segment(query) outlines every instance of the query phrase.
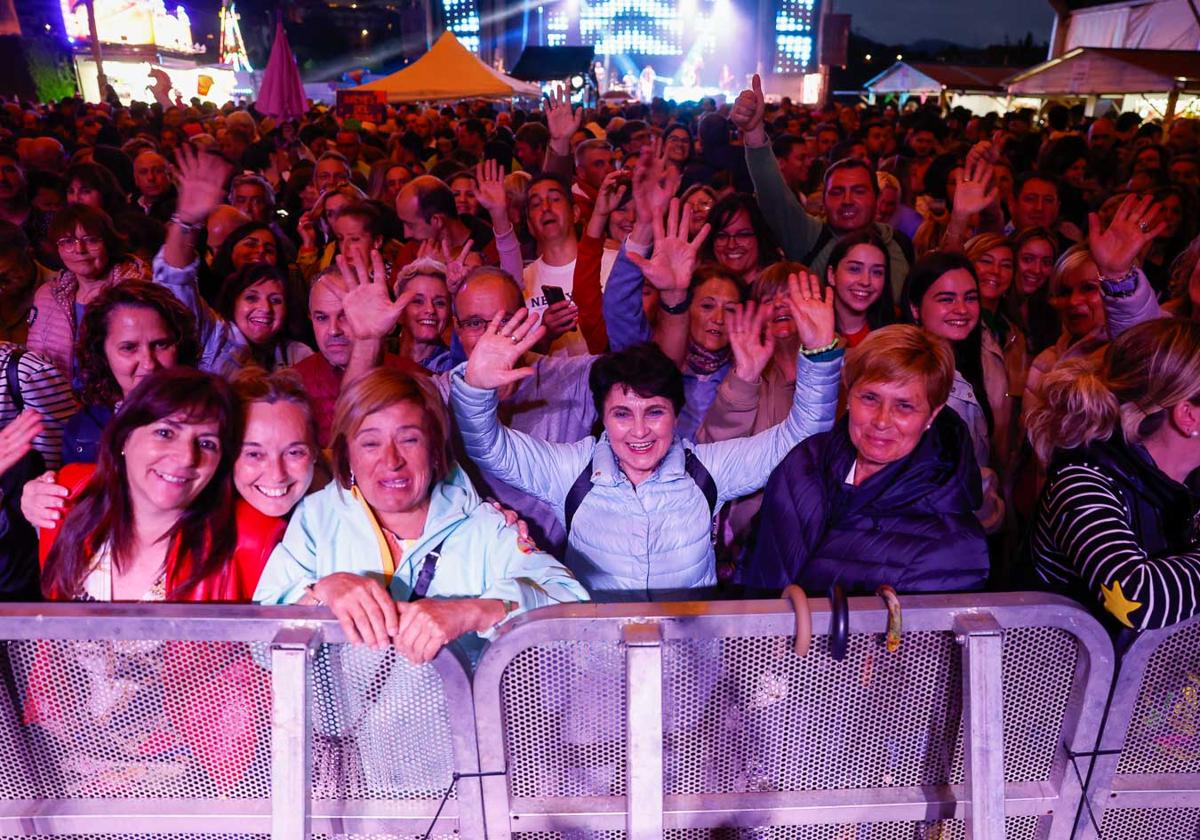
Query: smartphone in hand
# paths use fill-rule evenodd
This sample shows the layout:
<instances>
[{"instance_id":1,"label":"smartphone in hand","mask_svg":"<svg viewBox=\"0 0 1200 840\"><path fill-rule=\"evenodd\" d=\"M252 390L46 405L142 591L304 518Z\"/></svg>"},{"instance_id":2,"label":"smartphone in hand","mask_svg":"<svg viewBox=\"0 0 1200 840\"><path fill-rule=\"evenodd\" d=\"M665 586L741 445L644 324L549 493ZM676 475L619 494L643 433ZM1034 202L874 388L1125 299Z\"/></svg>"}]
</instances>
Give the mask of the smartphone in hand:
<instances>
[{"instance_id":1,"label":"smartphone in hand","mask_svg":"<svg viewBox=\"0 0 1200 840\"><path fill-rule=\"evenodd\" d=\"M543 285L542 290L545 296L547 306L549 306L566 301L566 294L562 288L554 285Z\"/></svg>"}]
</instances>

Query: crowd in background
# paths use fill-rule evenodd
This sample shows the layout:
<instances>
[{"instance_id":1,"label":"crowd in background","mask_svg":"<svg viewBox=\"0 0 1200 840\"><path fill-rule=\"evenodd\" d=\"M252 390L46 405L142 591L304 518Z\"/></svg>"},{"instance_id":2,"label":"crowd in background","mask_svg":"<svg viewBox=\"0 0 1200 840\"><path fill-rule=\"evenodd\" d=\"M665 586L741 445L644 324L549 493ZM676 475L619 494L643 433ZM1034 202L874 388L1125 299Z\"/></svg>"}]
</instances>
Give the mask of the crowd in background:
<instances>
[{"instance_id":1,"label":"crowd in background","mask_svg":"<svg viewBox=\"0 0 1200 840\"><path fill-rule=\"evenodd\" d=\"M1128 113L1086 117L1081 107L980 115L919 106L768 102L757 81L732 102L574 105L563 91L534 109L480 102L389 107L381 125L345 120L319 105L298 121L277 122L245 106L4 102L0 112L0 589L8 599L326 604L355 640L424 661L464 633L474 644L522 610L564 601L776 596L789 583L823 595L834 583L851 593L1051 588L1091 605L1115 631L1164 626L1200 611L1194 470L1200 467L1200 121L1179 117L1165 126Z\"/></svg>"}]
</instances>

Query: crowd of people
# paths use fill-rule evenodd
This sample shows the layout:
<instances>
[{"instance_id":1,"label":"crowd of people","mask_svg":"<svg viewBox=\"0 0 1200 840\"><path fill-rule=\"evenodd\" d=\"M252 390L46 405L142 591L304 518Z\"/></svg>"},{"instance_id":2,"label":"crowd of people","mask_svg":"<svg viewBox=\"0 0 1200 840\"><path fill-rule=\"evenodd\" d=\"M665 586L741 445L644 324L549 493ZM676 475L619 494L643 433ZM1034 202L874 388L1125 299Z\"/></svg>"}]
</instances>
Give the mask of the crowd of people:
<instances>
[{"instance_id":1,"label":"crowd of people","mask_svg":"<svg viewBox=\"0 0 1200 840\"><path fill-rule=\"evenodd\" d=\"M487 103L391 107L379 126L341 119L318 105L303 120L278 122L246 106L5 102L0 109L0 589L7 600L210 601L327 605L353 641L426 662L454 638L476 647L510 616L548 603L775 596L790 583L822 595L835 583L853 595L1047 587L1089 604L1118 632L1170 625L1200 611L1197 484L1200 465L1200 121L1144 122L1131 113L1086 117L1080 107L981 115L919 106L768 102L757 78L732 102L574 105L562 90L537 109Z\"/></svg>"}]
</instances>

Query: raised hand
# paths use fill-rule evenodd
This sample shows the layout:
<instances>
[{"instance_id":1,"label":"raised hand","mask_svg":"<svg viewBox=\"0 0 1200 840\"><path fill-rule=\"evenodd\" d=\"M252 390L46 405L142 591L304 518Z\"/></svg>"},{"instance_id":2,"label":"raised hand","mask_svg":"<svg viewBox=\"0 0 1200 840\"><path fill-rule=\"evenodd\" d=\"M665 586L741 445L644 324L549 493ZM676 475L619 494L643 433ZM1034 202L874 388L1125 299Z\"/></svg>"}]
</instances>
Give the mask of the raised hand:
<instances>
[{"instance_id":1,"label":"raised hand","mask_svg":"<svg viewBox=\"0 0 1200 840\"><path fill-rule=\"evenodd\" d=\"M582 125L583 108L575 109L571 105L569 89L560 84L554 94L544 97L544 108L551 137L551 144L557 153L563 153L564 143L569 151L569 139Z\"/></svg>"},{"instance_id":2,"label":"raised hand","mask_svg":"<svg viewBox=\"0 0 1200 840\"><path fill-rule=\"evenodd\" d=\"M191 225L203 224L212 210L222 202L225 196L225 186L233 168L223 157L193 148L190 144L184 143L175 151L178 172L176 212L183 221Z\"/></svg>"},{"instance_id":3,"label":"raised hand","mask_svg":"<svg viewBox=\"0 0 1200 840\"><path fill-rule=\"evenodd\" d=\"M665 145L659 137L652 146L644 149L635 164L632 176L632 186L639 225L652 225L655 218L661 220L679 186L681 174L676 168L668 164L665 153Z\"/></svg>"},{"instance_id":4,"label":"raised hand","mask_svg":"<svg viewBox=\"0 0 1200 840\"><path fill-rule=\"evenodd\" d=\"M973 157L969 156L964 168L964 173L955 190L952 212L956 217L965 218L978 214L996 202L998 198L998 190L992 186L994 167L983 155L977 155Z\"/></svg>"},{"instance_id":5,"label":"raised hand","mask_svg":"<svg viewBox=\"0 0 1200 840\"><path fill-rule=\"evenodd\" d=\"M743 382L754 382L758 380L773 354L775 347L775 337L767 327L773 309L772 305L758 305L753 301L748 301L743 305L739 305L729 314L728 324L730 343L734 359L734 372Z\"/></svg>"},{"instance_id":6,"label":"raised hand","mask_svg":"<svg viewBox=\"0 0 1200 840\"><path fill-rule=\"evenodd\" d=\"M62 509L69 494L68 488L57 483L54 471L47 471L38 477L29 481L24 485L20 502L21 513L30 524L39 529L53 528L63 517Z\"/></svg>"},{"instance_id":7,"label":"raised hand","mask_svg":"<svg viewBox=\"0 0 1200 840\"><path fill-rule=\"evenodd\" d=\"M43 431L42 416L34 409L26 409L19 414L0 431L0 474L6 472L26 455L32 448L34 439Z\"/></svg>"},{"instance_id":8,"label":"raised hand","mask_svg":"<svg viewBox=\"0 0 1200 840\"><path fill-rule=\"evenodd\" d=\"M745 135L751 134L755 135L754 140L750 145L761 145L762 138L758 136L762 133L765 108L765 101L760 76L756 73L753 77L751 89L741 91L733 104L730 114L730 118L740 131Z\"/></svg>"},{"instance_id":9,"label":"raised hand","mask_svg":"<svg viewBox=\"0 0 1200 840\"><path fill-rule=\"evenodd\" d=\"M476 194L479 203L490 215L494 229L504 233L511 228L507 213L508 198L504 185L505 172L503 167L494 159L488 159L476 165L476 179L478 183Z\"/></svg>"},{"instance_id":10,"label":"raised hand","mask_svg":"<svg viewBox=\"0 0 1200 840\"><path fill-rule=\"evenodd\" d=\"M606 219L616 210L628 189L627 185L621 182L625 174L617 169L605 176L599 189L592 215L598 215Z\"/></svg>"},{"instance_id":11,"label":"raised hand","mask_svg":"<svg viewBox=\"0 0 1200 840\"><path fill-rule=\"evenodd\" d=\"M563 335L577 328L579 315L578 307L570 301L562 301L551 305L542 311L541 323L545 330L545 338L550 344Z\"/></svg>"},{"instance_id":12,"label":"raised hand","mask_svg":"<svg viewBox=\"0 0 1200 840\"><path fill-rule=\"evenodd\" d=\"M691 209L688 205L681 205L680 199L672 198L665 223L661 216L654 216L654 248L652 257L646 258L627 250L626 257L642 271L644 278L662 293L685 292L689 288L699 249L710 231L710 225L705 224L690 241L687 235L690 227Z\"/></svg>"},{"instance_id":13,"label":"raised hand","mask_svg":"<svg viewBox=\"0 0 1200 840\"><path fill-rule=\"evenodd\" d=\"M793 316L802 348L813 349L829 346L835 339L834 293L831 289L823 292L821 282L815 274L803 271L788 276L788 304Z\"/></svg>"},{"instance_id":14,"label":"raised hand","mask_svg":"<svg viewBox=\"0 0 1200 840\"><path fill-rule=\"evenodd\" d=\"M503 312L497 313L477 343L469 358L465 376L466 383L476 388L495 389L517 382L535 373L534 367L516 367L518 361L544 337L545 331L534 312L522 306L511 318L506 319Z\"/></svg>"},{"instance_id":15,"label":"raised hand","mask_svg":"<svg viewBox=\"0 0 1200 840\"><path fill-rule=\"evenodd\" d=\"M441 241L439 258L444 264L448 291L451 296L455 295L469 273L478 263L471 263L473 239L467 239L456 256L451 256L451 248L448 242Z\"/></svg>"},{"instance_id":16,"label":"raised hand","mask_svg":"<svg viewBox=\"0 0 1200 840\"><path fill-rule=\"evenodd\" d=\"M302 246L306 248L316 248L318 244L318 237L314 209L302 212L298 220L297 231L301 239Z\"/></svg>"},{"instance_id":17,"label":"raised hand","mask_svg":"<svg viewBox=\"0 0 1200 840\"><path fill-rule=\"evenodd\" d=\"M1153 196L1138 197L1132 194L1126 197L1118 208L1108 228L1102 231L1098 213L1089 213L1088 241L1091 254L1101 276L1113 279L1118 279L1128 273L1143 250L1166 230L1166 221L1161 218L1161 205L1153 203Z\"/></svg>"},{"instance_id":18,"label":"raised hand","mask_svg":"<svg viewBox=\"0 0 1200 840\"><path fill-rule=\"evenodd\" d=\"M387 273L382 257L377 250L370 253L371 265L369 270L358 254L350 262L341 253L335 258L346 289L344 293L337 292L332 285L326 287L336 295L340 294L347 325L347 331L353 341L369 341L382 339L394 329L406 307L413 297L413 293L405 293L392 301L387 282Z\"/></svg>"}]
</instances>

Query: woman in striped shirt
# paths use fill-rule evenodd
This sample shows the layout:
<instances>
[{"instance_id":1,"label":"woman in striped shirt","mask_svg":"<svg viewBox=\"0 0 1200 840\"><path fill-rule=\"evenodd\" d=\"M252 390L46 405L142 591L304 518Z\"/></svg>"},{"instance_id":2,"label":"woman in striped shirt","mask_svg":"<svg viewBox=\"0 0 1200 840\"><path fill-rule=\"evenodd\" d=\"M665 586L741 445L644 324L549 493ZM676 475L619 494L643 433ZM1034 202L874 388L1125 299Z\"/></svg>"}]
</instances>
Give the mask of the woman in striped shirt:
<instances>
[{"instance_id":1,"label":"woman in striped shirt","mask_svg":"<svg viewBox=\"0 0 1200 840\"><path fill-rule=\"evenodd\" d=\"M1045 582L1090 603L1098 602L1116 626L1136 630L1160 627L1181 621L1200 611L1200 541L1197 529L1200 500L1186 485L1189 475L1200 467L1200 324L1178 319L1155 319L1129 329L1110 344L1098 366L1085 360L1065 362L1043 380L1043 402L1028 416L1029 435L1040 458L1049 463L1048 478L1040 498L1028 549L1034 571Z\"/></svg>"}]
</instances>

